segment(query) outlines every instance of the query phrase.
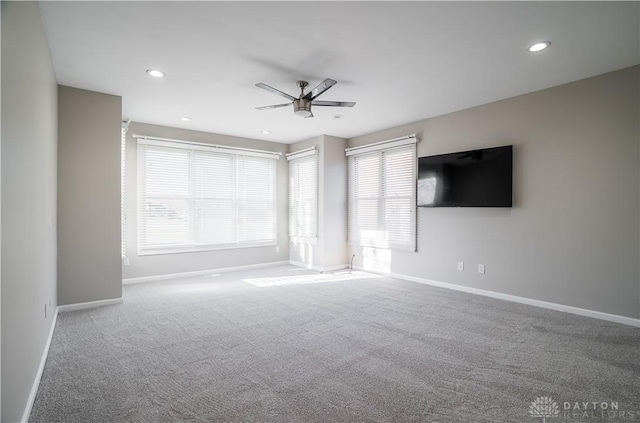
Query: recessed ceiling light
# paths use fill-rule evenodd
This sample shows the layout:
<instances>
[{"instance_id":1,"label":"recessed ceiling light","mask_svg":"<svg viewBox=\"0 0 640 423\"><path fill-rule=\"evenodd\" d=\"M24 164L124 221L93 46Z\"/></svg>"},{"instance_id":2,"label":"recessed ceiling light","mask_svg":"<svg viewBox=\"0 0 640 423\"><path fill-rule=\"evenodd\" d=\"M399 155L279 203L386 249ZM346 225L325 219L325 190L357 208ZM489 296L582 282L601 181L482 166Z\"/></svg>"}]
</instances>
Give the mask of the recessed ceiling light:
<instances>
[{"instance_id":1,"label":"recessed ceiling light","mask_svg":"<svg viewBox=\"0 0 640 423\"><path fill-rule=\"evenodd\" d=\"M151 76L156 78L160 78L164 76L164 72L161 71L156 69L149 69L145 72Z\"/></svg>"},{"instance_id":2,"label":"recessed ceiling light","mask_svg":"<svg viewBox=\"0 0 640 423\"><path fill-rule=\"evenodd\" d=\"M543 50L550 46L552 44L548 41L542 41L544 42L539 42L529 46L527 50L530 52L538 52Z\"/></svg>"},{"instance_id":3,"label":"recessed ceiling light","mask_svg":"<svg viewBox=\"0 0 640 423\"><path fill-rule=\"evenodd\" d=\"M271 133L272 132L268 130L264 130L263 129L262 134L267 135Z\"/></svg>"},{"instance_id":4,"label":"recessed ceiling light","mask_svg":"<svg viewBox=\"0 0 640 423\"><path fill-rule=\"evenodd\" d=\"M184 121L191 121L192 119L192 118L188 116L185 116L181 117L181 120Z\"/></svg>"}]
</instances>

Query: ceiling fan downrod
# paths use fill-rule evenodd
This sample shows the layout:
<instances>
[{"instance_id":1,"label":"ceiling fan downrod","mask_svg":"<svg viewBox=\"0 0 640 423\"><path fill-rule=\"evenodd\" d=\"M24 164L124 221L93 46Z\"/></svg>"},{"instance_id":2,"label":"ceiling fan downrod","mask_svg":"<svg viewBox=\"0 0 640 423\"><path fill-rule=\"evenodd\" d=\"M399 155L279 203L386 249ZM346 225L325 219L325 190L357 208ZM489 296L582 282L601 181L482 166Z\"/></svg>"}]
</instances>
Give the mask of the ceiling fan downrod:
<instances>
[{"instance_id":1,"label":"ceiling fan downrod","mask_svg":"<svg viewBox=\"0 0 640 423\"><path fill-rule=\"evenodd\" d=\"M311 111L311 100L304 98L305 96L304 90L308 85L308 81L297 81L297 85L300 87L301 91L299 98L293 101L294 114L301 117L312 117L313 115Z\"/></svg>"},{"instance_id":2,"label":"ceiling fan downrod","mask_svg":"<svg viewBox=\"0 0 640 423\"><path fill-rule=\"evenodd\" d=\"M300 88L301 90L300 97L301 99L304 95L304 89L308 86L308 82L306 81L297 81L296 83Z\"/></svg>"}]
</instances>

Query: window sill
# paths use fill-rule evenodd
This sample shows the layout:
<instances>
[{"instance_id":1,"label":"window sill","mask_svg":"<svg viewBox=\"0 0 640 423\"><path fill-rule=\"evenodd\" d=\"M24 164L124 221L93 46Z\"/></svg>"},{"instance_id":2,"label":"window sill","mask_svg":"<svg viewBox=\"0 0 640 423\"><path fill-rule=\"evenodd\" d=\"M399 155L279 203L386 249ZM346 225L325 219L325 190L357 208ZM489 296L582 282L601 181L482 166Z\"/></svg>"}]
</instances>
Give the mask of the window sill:
<instances>
[{"instance_id":1,"label":"window sill","mask_svg":"<svg viewBox=\"0 0 640 423\"><path fill-rule=\"evenodd\" d=\"M151 249L138 250L138 256L150 256L154 255L177 254L215 251L237 249L262 247L277 246L277 241L272 241L251 243L211 245L206 246L188 247L159 248Z\"/></svg>"}]
</instances>

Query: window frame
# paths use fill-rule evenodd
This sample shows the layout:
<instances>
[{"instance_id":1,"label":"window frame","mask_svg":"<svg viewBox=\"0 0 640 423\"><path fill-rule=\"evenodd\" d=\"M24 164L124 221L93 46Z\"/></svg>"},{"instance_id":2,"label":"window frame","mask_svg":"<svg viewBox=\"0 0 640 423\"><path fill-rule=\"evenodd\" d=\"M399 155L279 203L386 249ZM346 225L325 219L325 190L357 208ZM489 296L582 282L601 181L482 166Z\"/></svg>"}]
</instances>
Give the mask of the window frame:
<instances>
[{"instance_id":1,"label":"window frame","mask_svg":"<svg viewBox=\"0 0 640 423\"><path fill-rule=\"evenodd\" d=\"M417 214L416 197L417 161L416 144L418 140L414 135L373 144L347 149L348 163L348 244L354 246L412 252L417 251ZM389 157L398 152L408 152L411 156L410 160L405 160L409 167L401 169L407 172L409 176L406 181L401 182L410 195L390 195L388 184L392 181L386 173L389 166L387 162ZM408 242L398 242L392 238L402 238L401 231L396 231L390 236L390 229L397 229L395 225L391 225L389 218L394 215L387 212L393 200L408 201L408 210L409 216L408 227L404 228L409 234ZM375 193L361 195L357 192L359 178L366 177L366 173L370 173L369 177L376 177L378 186ZM375 204L374 218L369 222L362 222L362 205L368 202ZM372 231L379 231L384 233L382 238L373 237L368 239L362 238L363 227L370 227ZM358 170L359 162L368 158L377 158L377 165L371 165L365 171ZM369 187L375 187L374 183Z\"/></svg>"},{"instance_id":2,"label":"window frame","mask_svg":"<svg viewBox=\"0 0 640 423\"><path fill-rule=\"evenodd\" d=\"M315 245L318 240L319 218L319 165L318 150L314 147L287 154L287 159L289 163L288 205L288 235L291 241L296 242L306 242ZM294 166L298 171L300 165L306 162L310 162L313 161L315 171L313 177L312 185L314 185L315 195L311 200L312 202L313 213L312 217L314 221L312 230L307 233L292 233L292 220L300 214L297 209L292 200L297 200L295 204L299 204L299 187L299 181L294 188L294 183L292 179L292 173Z\"/></svg>"},{"instance_id":3,"label":"window frame","mask_svg":"<svg viewBox=\"0 0 640 423\"><path fill-rule=\"evenodd\" d=\"M137 202L137 252L139 256L200 252L271 246L276 246L278 233L277 192L277 161L280 157L281 153L191 142L141 136L137 136L138 140L137 151ZM189 158L188 183L188 231L187 238L191 242L182 246L174 245L145 246L143 238L144 224L144 202L147 197L143 186L146 181L145 176L146 149L176 149L187 153ZM198 152L203 152L223 155L233 161L234 177L234 190L233 211L235 215L235 241L212 244L198 244L195 229L197 217L197 203L205 198L199 198L196 194L196 180L195 163ZM242 199L239 191L239 162L246 156L247 161L257 158L265 159L265 163L269 163L268 174L260 177L271 178L268 182L271 196L266 200L269 206L269 223L273 222L271 237L263 241L244 241L240 239L242 230L239 218Z\"/></svg>"}]
</instances>

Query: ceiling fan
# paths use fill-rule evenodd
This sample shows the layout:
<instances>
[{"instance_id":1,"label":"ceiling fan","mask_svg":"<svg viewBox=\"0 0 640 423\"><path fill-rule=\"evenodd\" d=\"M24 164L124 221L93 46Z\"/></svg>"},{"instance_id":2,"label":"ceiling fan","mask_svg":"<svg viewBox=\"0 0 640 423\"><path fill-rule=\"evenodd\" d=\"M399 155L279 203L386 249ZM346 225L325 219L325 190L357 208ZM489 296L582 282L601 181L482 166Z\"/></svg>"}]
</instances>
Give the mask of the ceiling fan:
<instances>
[{"instance_id":1,"label":"ceiling fan","mask_svg":"<svg viewBox=\"0 0 640 423\"><path fill-rule=\"evenodd\" d=\"M256 86L286 98L293 102L290 103L256 107L257 110L262 110L283 107L293 104L294 113L299 116L307 118L313 117L311 106L353 107L356 102L321 101L315 99L338 82L328 78L309 91L305 95L304 90L308 85L308 81L297 81L297 84L301 91L298 98L295 97L263 83L256 84Z\"/></svg>"}]
</instances>

